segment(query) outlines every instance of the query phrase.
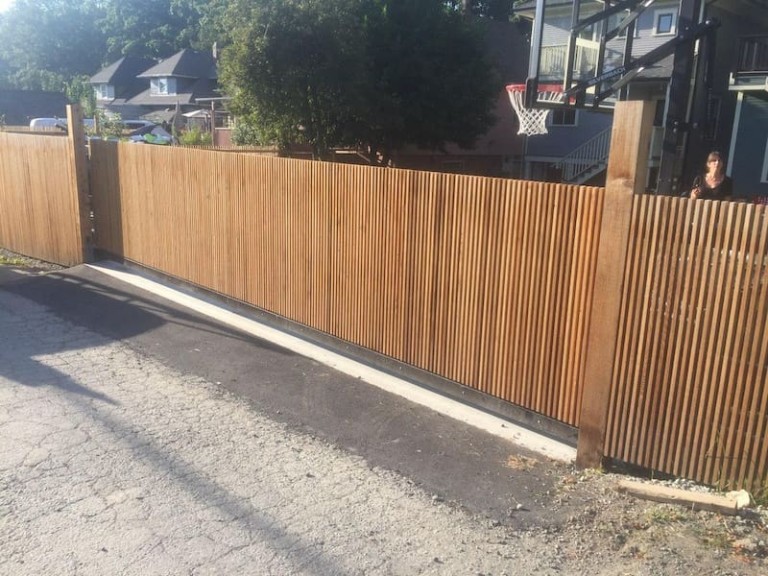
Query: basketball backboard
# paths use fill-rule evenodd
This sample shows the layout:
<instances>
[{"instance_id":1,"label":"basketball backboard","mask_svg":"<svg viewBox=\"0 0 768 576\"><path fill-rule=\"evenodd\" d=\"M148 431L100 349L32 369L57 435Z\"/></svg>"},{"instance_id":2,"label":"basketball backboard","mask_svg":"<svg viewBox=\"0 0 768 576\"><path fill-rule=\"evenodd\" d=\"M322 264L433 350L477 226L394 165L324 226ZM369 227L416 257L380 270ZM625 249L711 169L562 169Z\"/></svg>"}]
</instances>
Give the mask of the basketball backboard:
<instances>
[{"instance_id":1,"label":"basketball backboard","mask_svg":"<svg viewBox=\"0 0 768 576\"><path fill-rule=\"evenodd\" d=\"M528 106L545 108L570 107L612 108L626 81L624 71L631 58L636 20L646 6L654 0L535 0L525 4L517 13L533 19L533 27L526 99ZM539 85L560 85L565 96L561 99L543 98Z\"/></svg>"}]
</instances>

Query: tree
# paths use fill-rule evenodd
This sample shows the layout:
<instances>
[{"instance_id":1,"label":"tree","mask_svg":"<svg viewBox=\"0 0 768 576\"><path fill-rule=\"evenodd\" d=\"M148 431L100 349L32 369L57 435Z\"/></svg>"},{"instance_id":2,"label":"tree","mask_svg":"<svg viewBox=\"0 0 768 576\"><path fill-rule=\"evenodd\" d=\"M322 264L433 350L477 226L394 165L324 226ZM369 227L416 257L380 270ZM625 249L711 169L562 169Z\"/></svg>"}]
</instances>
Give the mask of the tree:
<instances>
[{"instance_id":1,"label":"tree","mask_svg":"<svg viewBox=\"0 0 768 576\"><path fill-rule=\"evenodd\" d=\"M513 0L446 0L447 6L453 10L458 10L467 15L486 17L496 20L507 21L512 16Z\"/></svg>"},{"instance_id":2,"label":"tree","mask_svg":"<svg viewBox=\"0 0 768 576\"><path fill-rule=\"evenodd\" d=\"M0 85L31 89L50 89L61 90L77 76L91 76L101 67L129 54L154 58L166 57L183 48L208 49L223 32L215 27L221 22L219 15L231 0L18 0L7 12L0 14L0 62L6 63L0 70Z\"/></svg>"},{"instance_id":3,"label":"tree","mask_svg":"<svg viewBox=\"0 0 768 576\"><path fill-rule=\"evenodd\" d=\"M264 138L285 146L291 142L306 141L312 145L316 157L326 157L331 146L355 143L355 128L364 116L363 85L366 75L363 32L359 7L363 4L357 0L263 0L256 2L238 1L226 15L232 25L232 42L223 55L220 77L226 92L235 98L229 108L238 115L256 119Z\"/></svg>"},{"instance_id":4,"label":"tree","mask_svg":"<svg viewBox=\"0 0 768 576\"><path fill-rule=\"evenodd\" d=\"M231 108L235 114L252 117L259 125L258 133L281 144L303 139L311 144L317 157L325 157L332 146L357 145L366 149L372 162L388 163L392 152L410 143L435 149L451 141L467 147L492 124L491 109L499 88L492 77L483 42L471 22L447 8L442 0L238 0L225 15L232 31L231 43L223 55L220 77L226 92L234 97Z\"/></svg>"},{"instance_id":5,"label":"tree","mask_svg":"<svg viewBox=\"0 0 768 576\"><path fill-rule=\"evenodd\" d=\"M107 38L107 49L105 61L111 62L128 55L140 57L157 58L167 57L190 44L190 39L196 37L194 25L189 22L195 13L194 5L189 1L181 2L170 0L109 0L104 2L105 8L104 19L99 23Z\"/></svg>"},{"instance_id":6,"label":"tree","mask_svg":"<svg viewBox=\"0 0 768 576\"><path fill-rule=\"evenodd\" d=\"M457 13L445 11L441 3L431 0L410 1L404 0L383 1L383 24L370 31L370 76L372 80L372 106L366 126L371 156L380 154L385 162L393 151L411 143L426 148L439 148L449 141L467 148L492 125L493 119L491 111L500 87L493 76L482 36L472 21L460 17Z\"/></svg>"},{"instance_id":7,"label":"tree","mask_svg":"<svg viewBox=\"0 0 768 576\"><path fill-rule=\"evenodd\" d=\"M8 83L19 87L46 89L79 74L93 74L100 66L104 52L105 40L96 23L102 15L98 0L16 0L13 6L0 17L0 58L8 64Z\"/></svg>"}]
</instances>

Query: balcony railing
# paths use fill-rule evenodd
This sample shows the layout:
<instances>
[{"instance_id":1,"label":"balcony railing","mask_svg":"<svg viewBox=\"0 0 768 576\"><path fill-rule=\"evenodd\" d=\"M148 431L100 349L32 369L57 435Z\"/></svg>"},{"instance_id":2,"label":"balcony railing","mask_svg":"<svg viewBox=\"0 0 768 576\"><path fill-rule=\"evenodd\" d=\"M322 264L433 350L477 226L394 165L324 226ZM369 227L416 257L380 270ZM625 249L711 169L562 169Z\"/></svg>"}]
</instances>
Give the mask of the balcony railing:
<instances>
[{"instance_id":1,"label":"balcony railing","mask_svg":"<svg viewBox=\"0 0 768 576\"><path fill-rule=\"evenodd\" d=\"M736 61L733 72L736 74L768 74L768 36L764 35L760 36L750 36L740 38Z\"/></svg>"},{"instance_id":2,"label":"balcony railing","mask_svg":"<svg viewBox=\"0 0 768 576\"><path fill-rule=\"evenodd\" d=\"M541 81L548 81L557 83L562 82L565 75L567 44L542 46L539 67L539 77ZM572 74L573 80L578 81L586 80L595 76L599 51L599 43L578 38L576 42ZM622 64L622 52L606 48L603 66L603 72L613 69Z\"/></svg>"}]
</instances>

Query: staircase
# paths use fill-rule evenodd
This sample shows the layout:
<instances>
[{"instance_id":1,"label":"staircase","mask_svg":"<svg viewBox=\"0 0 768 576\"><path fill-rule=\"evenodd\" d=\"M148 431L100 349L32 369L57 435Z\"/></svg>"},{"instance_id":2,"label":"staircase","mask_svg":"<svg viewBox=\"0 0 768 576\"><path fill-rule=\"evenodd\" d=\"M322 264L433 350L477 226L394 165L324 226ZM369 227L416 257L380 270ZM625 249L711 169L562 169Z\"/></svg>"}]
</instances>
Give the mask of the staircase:
<instances>
[{"instance_id":1,"label":"staircase","mask_svg":"<svg viewBox=\"0 0 768 576\"><path fill-rule=\"evenodd\" d=\"M592 138L562 158L561 162L562 168L562 178L563 182L574 184L582 184L606 169L610 146L611 128L609 127Z\"/></svg>"}]
</instances>

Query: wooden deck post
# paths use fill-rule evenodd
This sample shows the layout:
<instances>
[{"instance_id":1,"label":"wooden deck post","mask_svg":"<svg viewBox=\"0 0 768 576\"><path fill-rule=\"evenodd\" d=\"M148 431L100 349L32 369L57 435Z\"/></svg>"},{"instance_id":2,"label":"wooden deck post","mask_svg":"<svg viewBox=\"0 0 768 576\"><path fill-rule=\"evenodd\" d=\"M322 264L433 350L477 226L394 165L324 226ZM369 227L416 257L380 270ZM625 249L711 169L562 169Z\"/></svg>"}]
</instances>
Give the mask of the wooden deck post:
<instances>
[{"instance_id":1,"label":"wooden deck post","mask_svg":"<svg viewBox=\"0 0 768 576\"><path fill-rule=\"evenodd\" d=\"M596 290L590 318L583 398L579 424L579 435L577 449L577 465L584 467L600 467L603 461L613 365L617 343L624 272L628 245L633 195L643 193L645 188L654 103L649 101L619 101L615 109L600 234L595 282Z\"/></svg>"},{"instance_id":2,"label":"wooden deck post","mask_svg":"<svg viewBox=\"0 0 768 576\"><path fill-rule=\"evenodd\" d=\"M70 146L73 171L72 176L72 185L76 191L76 199L77 205L74 216L76 219L80 237L82 261L87 262L92 260L92 253L90 210L90 198L88 168L88 158L82 113L80 105L67 105L67 112L68 140Z\"/></svg>"}]
</instances>

